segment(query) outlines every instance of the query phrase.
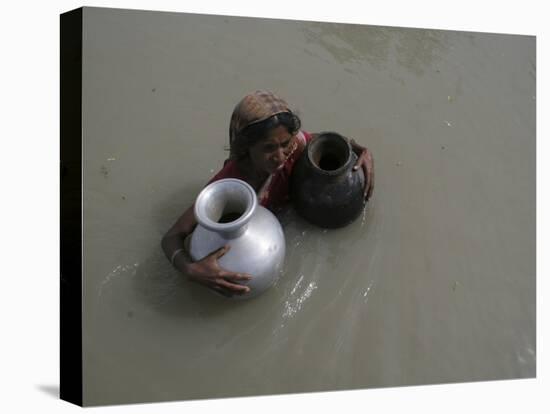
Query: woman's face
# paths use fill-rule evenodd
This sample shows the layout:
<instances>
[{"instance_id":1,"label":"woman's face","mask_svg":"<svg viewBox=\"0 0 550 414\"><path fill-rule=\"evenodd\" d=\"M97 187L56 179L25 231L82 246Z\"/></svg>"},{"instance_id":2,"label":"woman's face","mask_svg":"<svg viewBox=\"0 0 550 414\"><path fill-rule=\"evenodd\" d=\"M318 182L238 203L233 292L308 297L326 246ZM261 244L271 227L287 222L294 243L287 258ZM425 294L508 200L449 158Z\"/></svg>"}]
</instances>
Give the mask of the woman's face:
<instances>
[{"instance_id":1,"label":"woman's face","mask_svg":"<svg viewBox=\"0 0 550 414\"><path fill-rule=\"evenodd\" d=\"M268 137L256 143L249 149L249 153L252 164L257 172L271 174L283 165L290 152L291 144L293 137L284 126L280 125L271 131Z\"/></svg>"}]
</instances>

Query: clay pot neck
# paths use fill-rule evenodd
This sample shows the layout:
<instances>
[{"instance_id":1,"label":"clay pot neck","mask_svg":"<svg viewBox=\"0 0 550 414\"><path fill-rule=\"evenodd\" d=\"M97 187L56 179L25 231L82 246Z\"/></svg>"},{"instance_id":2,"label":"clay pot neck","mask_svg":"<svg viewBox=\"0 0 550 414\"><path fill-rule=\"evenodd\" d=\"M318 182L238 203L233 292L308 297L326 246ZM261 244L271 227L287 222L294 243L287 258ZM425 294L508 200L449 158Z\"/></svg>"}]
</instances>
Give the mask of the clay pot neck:
<instances>
[{"instance_id":1,"label":"clay pot neck","mask_svg":"<svg viewBox=\"0 0 550 414\"><path fill-rule=\"evenodd\" d=\"M330 132L324 132L314 139L308 147L308 151L307 155L310 163L316 172L328 176L339 176L350 168L352 161L352 151L351 146L346 138L336 133Z\"/></svg>"}]
</instances>

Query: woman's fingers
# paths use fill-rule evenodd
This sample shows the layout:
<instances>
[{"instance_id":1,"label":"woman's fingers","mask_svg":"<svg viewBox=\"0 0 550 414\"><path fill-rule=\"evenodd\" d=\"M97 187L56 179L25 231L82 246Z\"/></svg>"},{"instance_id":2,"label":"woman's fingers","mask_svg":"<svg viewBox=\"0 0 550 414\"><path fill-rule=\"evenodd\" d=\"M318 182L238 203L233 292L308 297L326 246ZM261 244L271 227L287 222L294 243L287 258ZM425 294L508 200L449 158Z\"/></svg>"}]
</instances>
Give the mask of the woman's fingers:
<instances>
[{"instance_id":1,"label":"woman's fingers","mask_svg":"<svg viewBox=\"0 0 550 414\"><path fill-rule=\"evenodd\" d=\"M363 172L365 177L366 183L364 195L366 200L367 200L368 202L370 189L372 188L372 174L370 169L367 163L363 163Z\"/></svg>"},{"instance_id":2,"label":"woman's fingers","mask_svg":"<svg viewBox=\"0 0 550 414\"><path fill-rule=\"evenodd\" d=\"M358 160L358 162L361 166L365 177L365 182L364 193L365 201L369 200L373 192L374 186L374 164L371 152L367 149L365 149Z\"/></svg>"},{"instance_id":3,"label":"woman's fingers","mask_svg":"<svg viewBox=\"0 0 550 414\"><path fill-rule=\"evenodd\" d=\"M371 176L372 176L370 165L370 153L368 149L364 149L358 158L353 168L353 172L354 171L358 170L360 166L363 172L365 181L364 186L363 197L368 201L370 189L373 188L371 184L372 180Z\"/></svg>"},{"instance_id":4,"label":"woman's fingers","mask_svg":"<svg viewBox=\"0 0 550 414\"><path fill-rule=\"evenodd\" d=\"M369 182L370 182L368 191L367 195L367 199L368 201L371 197L374 189L374 172L371 172L370 178Z\"/></svg>"},{"instance_id":5,"label":"woman's fingers","mask_svg":"<svg viewBox=\"0 0 550 414\"><path fill-rule=\"evenodd\" d=\"M374 161L372 155L373 154L369 151L367 154L367 160L366 164L368 177L369 186L367 194L367 200L371 198L374 188Z\"/></svg>"},{"instance_id":6,"label":"woman's fingers","mask_svg":"<svg viewBox=\"0 0 550 414\"><path fill-rule=\"evenodd\" d=\"M250 288L246 286L234 283L232 283L224 279L218 279L217 281L217 285L236 293L242 293L240 294L246 293L250 291Z\"/></svg>"},{"instance_id":7,"label":"woman's fingers","mask_svg":"<svg viewBox=\"0 0 550 414\"><path fill-rule=\"evenodd\" d=\"M222 271L220 276L221 276L227 280L227 279L237 281L248 281L252 279L252 276L248 275L249 274L238 273L234 273L226 271Z\"/></svg>"},{"instance_id":8,"label":"woman's fingers","mask_svg":"<svg viewBox=\"0 0 550 414\"><path fill-rule=\"evenodd\" d=\"M225 289L215 285L212 286L208 286L209 288L218 293L226 297L231 297L234 295Z\"/></svg>"},{"instance_id":9,"label":"woman's fingers","mask_svg":"<svg viewBox=\"0 0 550 414\"><path fill-rule=\"evenodd\" d=\"M221 257L229 251L230 247L229 245L225 245L210 254L207 260L204 261L203 278L200 282L207 285L212 289L220 293L230 296L234 294L243 294L249 292L250 288L237 282L245 282L251 280L251 276L247 274L243 273L230 272L220 267L217 262Z\"/></svg>"},{"instance_id":10,"label":"woman's fingers","mask_svg":"<svg viewBox=\"0 0 550 414\"><path fill-rule=\"evenodd\" d=\"M363 162L365 151L363 151L359 157L358 157L356 162L353 168L354 172L355 171L363 164Z\"/></svg>"},{"instance_id":11,"label":"woman's fingers","mask_svg":"<svg viewBox=\"0 0 550 414\"><path fill-rule=\"evenodd\" d=\"M217 259L221 258L224 255L230 250L230 245L225 245L220 248L212 253L210 254L212 255Z\"/></svg>"}]
</instances>

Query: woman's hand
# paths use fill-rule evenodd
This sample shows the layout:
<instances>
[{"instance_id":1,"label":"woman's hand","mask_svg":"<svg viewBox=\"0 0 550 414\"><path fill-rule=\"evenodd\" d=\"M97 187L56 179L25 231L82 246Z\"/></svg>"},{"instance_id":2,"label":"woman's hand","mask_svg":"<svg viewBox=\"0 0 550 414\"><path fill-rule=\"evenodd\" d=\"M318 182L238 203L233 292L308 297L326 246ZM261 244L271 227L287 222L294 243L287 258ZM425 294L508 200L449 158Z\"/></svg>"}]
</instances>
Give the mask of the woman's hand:
<instances>
[{"instance_id":1,"label":"woman's hand","mask_svg":"<svg viewBox=\"0 0 550 414\"><path fill-rule=\"evenodd\" d=\"M369 149L363 147L358 144L353 140L351 140L351 144L354 151L358 157L357 161L353 169L355 172L360 166L362 169L365 177L365 181L364 192L365 201L368 201L372 195L374 188L374 163L373 159L372 154Z\"/></svg>"},{"instance_id":2,"label":"woman's hand","mask_svg":"<svg viewBox=\"0 0 550 414\"><path fill-rule=\"evenodd\" d=\"M193 263L188 263L186 267L186 273L192 281L202 284L212 289L225 296L232 296L235 294L243 294L249 292L250 288L237 282L249 281L252 277L246 274L231 272L221 268L219 265L218 260L229 250L230 246L226 245L215 251L201 260Z\"/></svg>"}]
</instances>

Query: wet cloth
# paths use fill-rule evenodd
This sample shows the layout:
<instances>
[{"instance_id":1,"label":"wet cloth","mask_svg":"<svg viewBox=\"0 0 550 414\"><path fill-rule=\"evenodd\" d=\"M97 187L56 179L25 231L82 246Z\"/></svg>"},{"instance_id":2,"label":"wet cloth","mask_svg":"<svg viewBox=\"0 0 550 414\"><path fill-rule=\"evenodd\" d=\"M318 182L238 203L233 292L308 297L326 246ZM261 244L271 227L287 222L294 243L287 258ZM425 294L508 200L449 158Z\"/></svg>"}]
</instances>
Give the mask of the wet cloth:
<instances>
[{"instance_id":1,"label":"wet cloth","mask_svg":"<svg viewBox=\"0 0 550 414\"><path fill-rule=\"evenodd\" d=\"M288 203L290 197L289 193L290 179L293 167L295 163L301 154L298 148L297 142L295 142L288 157L281 168L277 170L268 177L257 192L258 200L261 205L273 211L276 211ZM233 159L229 159L225 163L224 167L207 183L210 183L225 178L237 178L247 182L246 176L239 170L238 162ZM305 145L312 139L312 135L305 131L299 131L296 135L295 139L301 141Z\"/></svg>"}]
</instances>

